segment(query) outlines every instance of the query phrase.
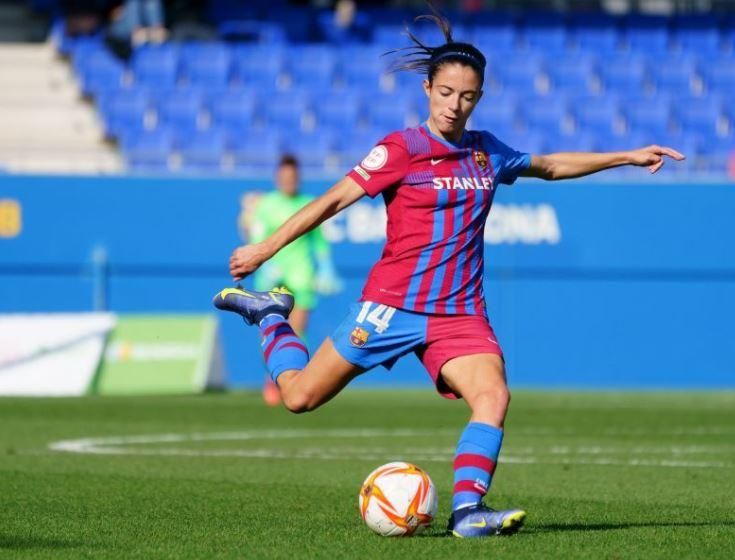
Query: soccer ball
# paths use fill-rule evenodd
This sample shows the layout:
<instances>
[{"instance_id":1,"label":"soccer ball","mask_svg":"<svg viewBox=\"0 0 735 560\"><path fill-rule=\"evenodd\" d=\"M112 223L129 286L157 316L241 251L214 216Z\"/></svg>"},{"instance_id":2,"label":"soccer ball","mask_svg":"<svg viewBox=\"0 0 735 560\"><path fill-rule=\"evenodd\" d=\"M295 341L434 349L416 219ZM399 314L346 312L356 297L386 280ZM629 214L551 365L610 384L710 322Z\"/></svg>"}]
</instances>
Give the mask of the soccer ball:
<instances>
[{"instance_id":1,"label":"soccer ball","mask_svg":"<svg viewBox=\"0 0 735 560\"><path fill-rule=\"evenodd\" d=\"M435 486L427 473L415 465L404 462L391 462L379 467L369 474L363 484L359 494L359 506L362 517L369 528L382 536L410 536L430 525L437 510L437 495Z\"/></svg>"}]
</instances>

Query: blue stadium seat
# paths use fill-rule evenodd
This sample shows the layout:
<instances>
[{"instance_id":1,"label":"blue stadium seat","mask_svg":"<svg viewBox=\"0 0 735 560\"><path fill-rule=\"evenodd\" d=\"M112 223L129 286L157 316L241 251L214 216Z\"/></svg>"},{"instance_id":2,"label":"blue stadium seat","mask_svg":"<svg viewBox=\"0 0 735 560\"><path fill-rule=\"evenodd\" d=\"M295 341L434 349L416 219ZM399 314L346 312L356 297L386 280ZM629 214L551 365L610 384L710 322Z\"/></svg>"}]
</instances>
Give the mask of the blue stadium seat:
<instances>
[{"instance_id":1,"label":"blue stadium seat","mask_svg":"<svg viewBox=\"0 0 735 560\"><path fill-rule=\"evenodd\" d=\"M663 100L658 98L654 98L647 102L628 103L624 107L624 112L629 130L645 134L657 135L660 138L658 142L664 141L667 135L671 133L671 108L668 100Z\"/></svg>"},{"instance_id":2,"label":"blue stadium seat","mask_svg":"<svg viewBox=\"0 0 735 560\"><path fill-rule=\"evenodd\" d=\"M616 96L607 95L598 97L581 97L573 99L572 106L577 128L594 134L600 138L619 132L622 128L622 117L620 113L620 107Z\"/></svg>"},{"instance_id":3,"label":"blue stadium seat","mask_svg":"<svg viewBox=\"0 0 735 560\"><path fill-rule=\"evenodd\" d=\"M576 95L582 95L587 93L591 93L599 89L599 79L596 74L595 67L592 57L586 56L571 56L551 61L546 64L546 71L551 81L551 90L574 93Z\"/></svg>"},{"instance_id":4,"label":"blue stadium seat","mask_svg":"<svg viewBox=\"0 0 735 560\"><path fill-rule=\"evenodd\" d=\"M105 135L110 138L118 138L128 135L132 132L136 133L152 126L153 122L149 92L144 88L131 88L127 89L120 89L107 95L99 100L98 107L105 125Z\"/></svg>"},{"instance_id":5,"label":"blue stadium seat","mask_svg":"<svg viewBox=\"0 0 735 560\"><path fill-rule=\"evenodd\" d=\"M189 172L208 173L221 171L222 161L225 150L225 134L216 127L205 131L198 131L179 139L177 143L178 151L181 157L181 170Z\"/></svg>"},{"instance_id":6,"label":"blue stadium seat","mask_svg":"<svg viewBox=\"0 0 735 560\"><path fill-rule=\"evenodd\" d=\"M637 132L629 132L625 134L617 134L597 135L597 140L600 151L622 151L640 148L650 143L645 136Z\"/></svg>"},{"instance_id":7,"label":"blue stadium seat","mask_svg":"<svg viewBox=\"0 0 735 560\"><path fill-rule=\"evenodd\" d=\"M136 84L149 86L153 88L171 88L178 82L178 51L172 46L167 45L141 47L134 52L132 60L132 69Z\"/></svg>"},{"instance_id":8,"label":"blue stadium seat","mask_svg":"<svg viewBox=\"0 0 735 560\"><path fill-rule=\"evenodd\" d=\"M519 106L519 110L522 120L529 129L545 130L552 134L558 132L562 132L570 128L567 124L569 120L568 110L566 102L563 98L553 96L549 96L544 98L530 97L523 99Z\"/></svg>"},{"instance_id":9,"label":"blue stadium seat","mask_svg":"<svg viewBox=\"0 0 735 560\"><path fill-rule=\"evenodd\" d=\"M724 51L731 52L735 51L735 14L730 13L730 14L723 15L722 22L722 36L723 42L722 46Z\"/></svg>"},{"instance_id":10,"label":"blue stadium seat","mask_svg":"<svg viewBox=\"0 0 735 560\"><path fill-rule=\"evenodd\" d=\"M513 26L500 26L479 25L474 28L475 44L486 57L509 52L514 52L519 46L520 41L518 29Z\"/></svg>"},{"instance_id":11,"label":"blue stadium seat","mask_svg":"<svg viewBox=\"0 0 735 560\"><path fill-rule=\"evenodd\" d=\"M329 159L335 152L334 139L332 135L322 130L310 133L294 134L285 135L283 141L283 149L296 155L305 170L320 171L329 166Z\"/></svg>"},{"instance_id":12,"label":"blue stadium seat","mask_svg":"<svg viewBox=\"0 0 735 560\"><path fill-rule=\"evenodd\" d=\"M698 76L694 59L688 56L682 56L670 55L651 65L652 80L658 91L665 93L670 92L685 93L683 94L694 93L697 89L701 90L701 81Z\"/></svg>"},{"instance_id":13,"label":"blue stadium seat","mask_svg":"<svg viewBox=\"0 0 735 560\"><path fill-rule=\"evenodd\" d=\"M719 28L719 19L713 14L682 14L673 18L673 24L674 42L678 48L701 56L705 56L718 53L721 49L722 41Z\"/></svg>"},{"instance_id":14,"label":"blue stadium seat","mask_svg":"<svg viewBox=\"0 0 735 560\"><path fill-rule=\"evenodd\" d=\"M281 154L282 148L279 136L271 131L261 131L230 138L231 153L235 170L247 172L271 173L275 167Z\"/></svg>"},{"instance_id":15,"label":"blue stadium seat","mask_svg":"<svg viewBox=\"0 0 735 560\"><path fill-rule=\"evenodd\" d=\"M233 91L221 94L211 98L211 100L208 104L211 117L212 125L217 127L224 131L229 138L242 134L247 134L254 124L254 112L256 105L256 98L251 92Z\"/></svg>"},{"instance_id":16,"label":"blue stadium seat","mask_svg":"<svg viewBox=\"0 0 735 560\"><path fill-rule=\"evenodd\" d=\"M343 83L352 88L364 89L368 91L378 91L380 84L380 75L385 72L391 59L387 56L382 56L386 51L380 47L372 46L349 47L341 48L337 51L338 59L338 74Z\"/></svg>"},{"instance_id":17,"label":"blue stadium seat","mask_svg":"<svg viewBox=\"0 0 735 560\"><path fill-rule=\"evenodd\" d=\"M292 45L290 51L287 55L288 65L288 72L295 87L317 87L325 90L330 88L334 82L336 71L336 57L333 47L326 45Z\"/></svg>"},{"instance_id":18,"label":"blue stadium seat","mask_svg":"<svg viewBox=\"0 0 735 560\"><path fill-rule=\"evenodd\" d=\"M590 133L577 132L573 134L562 134L555 136L549 136L550 150L561 152L582 152L599 151L600 142L596 136Z\"/></svg>"},{"instance_id":19,"label":"blue stadium seat","mask_svg":"<svg viewBox=\"0 0 735 560\"><path fill-rule=\"evenodd\" d=\"M379 24L374 27L372 43L382 49L389 50L410 46L411 42L405 35L405 25L401 24Z\"/></svg>"},{"instance_id":20,"label":"blue stadium seat","mask_svg":"<svg viewBox=\"0 0 735 560\"><path fill-rule=\"evenodd\" d=\"M513 131L491 130L490 132L499 140L512 148L525 153L536 154L549 153L557 150L547 133L542 131L529 130L521 132Z\"/></svg>"},{"instance_id":21,"label":"blue stadium seat","mask_svg":"<svg viewBox=\"0 0 735 560\"><path fill-rule=\"evenodd\" d=\"M707 87L710 91L717 92L730 96L735 89L735 55L730 55L717 58L710 58L707 62L706 66L703 66L705 82Z\"/></svg>"},{"instance_id":22,"label":"blue stadium seat","mask_svg":"<svg viewBox=\"0 0 735 560\"><path fill-rule=\"evenodd\" d=\"M475 109L472 115L472 128L476 129L491 130L512 130L516 128L520 125L518 113L518 105L517 98L512 95L495 95L486 93Z\"/></svg>"},{"instance_id":23,"label":"blue stadium seat","mask_svg":"<svg viewBox=\"0 0 735 560\"><path fill-rule=\"evenodd\" d=\"M601 79L606 90L614 92L642 92L646 89L647 83L647 69L643 58L633 55L622 55L615 57L606 59L604 64L600 65Z\"/></svg>"},{"instance_id":24,"label":"blue stadium seat","mask_svg":"<svg viewBox=\"0 0 735 560\"><path fill-rule=\"evenodd\" d=\"M522 31L523 43L528 49L549 54L556 53L560 53L566 50L569 44L565 23L564 15L554 12L548 13L530 14L525 17L522 26Z\"/></svg>"},{"instance_id":25,"label":"blue stadium seat","mask_svg":"<svg viewBox=\"0 0 735 560\"><path fill-rule=\"evenodd\" d=\"M165 172L170 170L169 163L173 148L173 144L171 136L165 128L151 131L145 131L127 138L121 145L122 151L128 166L132 171L157 172Z\"/></svg>"},{"instance_id":26,"label":"blue stadium seat","mask_svg":"<svg viewBox=\"0 0 735 560\"><path fill-rule=\"evenodd\" d=\"M157 102L157 112L159 124L167 126L181 135L186 135L202 127L203 109L203 98L200 90L192 88L181 88L164 92Z\"/></svg>"},{"instance_id":27,"label":"blue stadium seat","mask_svg":"<svg viewBox=\"0 0 735 560\"><path fill-rule=\"evenodd\" d=\"M400 130L408 126L414 126L419 123L420 116L413 103L412 98L408 95L392 94L394 95L384 95L370 100L368 105L369 123L373 128L381 130L385 134L391 131Z\"/></svg>"},{"instance_id":28,"label":"blue stadium seat","mask_svg":"<svg viewBox=\"0 0 735 560\"><path fill-rule=\"evenodd\" d=\"M642 15L638 14L631 14L624 19L623 25L626 45L632 50L640 52L642 54L659 54L669 50L671 42L668 26L669 22L667 18L663 17Z\"/></svg>"},{"instance_id":29,"label":"blue stadium seat","mask_svg":"<svg viewBox=\"0 0 735 560\"><path fill-rule=\"evenodd\" d=\"M319 127L324 127L341 128L345 130L354 127L359 121L362 114L362 103L360 98L355 92L344 92L344 93L321 97L316 101L316 119Z\"/></svg>"},{"instance_id":30,"label":"blue stadium seat","mask_svg":"<svg viewBox=\"0 0 735 560\"><path fill-rule=\"evenodd\" d=\"M263 105L267 125L286 132L289 134L294 134L308 127L307 119L310 117L309 111L310 101L305 93L288 92L288 93L271 95Z\"/></svg>"},{"instance_id":31,"label":"blue stadium seat","mask_svg":"<svg viewBox=\"0 0 735 560\"><path fill-rule=\"evenodd\" d=\"M256 88L262 90L266 93L277 90L283 81L284 71L284 47L272 45L243 45L235 48L233 54L233 70L234 78L244 86Z\"/></svg>"},{"instance_id":32,"label":"blue stadium seat","mask_svg":"<svg viewBox=\"0 0 735 560\"><path fill-rule=\"evenodd\" d=\"M81 64L77 66L77 76L81 79L82 85L82 93L86 96L94 98L105 95L107 93L118 89L125 84L126 74L125 68L122 63L107 52L102 51L91 55Z\"/></svg>"},{"instance_id":33,"label":"blue stadium seat","mask_svg":"<svg viewBox=\"0 0 735 560\"><path fill-rule=\"evenodd\" d=\"M518 55L514 57L506 57L506 65L492 65L486 72L486 79L490 77L490 84L507 92L511 92L519 95L537 93L544 93L548 88L548 79L543 71L540 59L536 57Z\"/></svg>"},{"instance_id":34,"label":"blue stadium seat","mask_svg":"<svg viewBox=\"0 0 735 560\"><path fill-rule=\"evenodd\" d=\"M186 80L193 85L208 88L225 88L229 85L231 77L231 54L225 45L220 43L187 43L181 46L181 71Z\"/></svg>"},{"instance_id":35,"label":"blue stadium seat","mask_svg":"<svg viewBox=\"0 0 735 560\"><path fill-rule=\"evenodd\" d=\"M573 13L569 15L569 22L571 42L582 52L587 52L602 55L612 54L618 51L622 42L619 29L620 23L617 18L601 13Z\"/></svg>"},{"instance_id":36,"label":"blue stadium seat","mask_svg":"<svg viewBox=\"0 0 735 560\"><path fill-rule=\"evenodd\" d=\"M722 105L718 97L705 97L707 98L683 99L679 99L674 112L676 120L679 124L683 132L690 134L698 134L704 137L716 137L722 128L723 116Z\"/></svg>"}]
</instances>

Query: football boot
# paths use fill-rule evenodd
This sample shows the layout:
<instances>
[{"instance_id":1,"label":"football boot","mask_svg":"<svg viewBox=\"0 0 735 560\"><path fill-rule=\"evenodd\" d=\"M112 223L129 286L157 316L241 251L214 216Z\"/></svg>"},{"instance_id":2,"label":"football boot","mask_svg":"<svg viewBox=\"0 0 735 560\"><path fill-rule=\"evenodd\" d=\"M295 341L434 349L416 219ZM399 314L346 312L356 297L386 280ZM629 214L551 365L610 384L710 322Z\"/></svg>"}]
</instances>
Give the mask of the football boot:
<instances>
[{"instance_id":1,"label":"football boot","mask_svg":"<svg viewBox=\"0 0 735 560\"><path fill-rule=\"evenodd\" d=\"M287 319L294 306L294 298L292 293L285 288L275 288L269 291L259 291L247 290L240 287L223 289L213 298L213 305L220 310L229 311L239 314L250 325L259 325L263 318L269 315L278 315Z\"/></svg>"},{"instance_id":2,"label":"football boot","mask_svg":"<svg viewBox=\"0 0 735 560\"><path fill-rule=\"evenodd\" d=\"M476 505L468 506L454 511L450 517L447 529L447 533L460 538L482 537L496 535L506 535L515 533L520 529L527 515L525 511L518 509L496 511L481 503Z\"/></svg>"}]
</instances>

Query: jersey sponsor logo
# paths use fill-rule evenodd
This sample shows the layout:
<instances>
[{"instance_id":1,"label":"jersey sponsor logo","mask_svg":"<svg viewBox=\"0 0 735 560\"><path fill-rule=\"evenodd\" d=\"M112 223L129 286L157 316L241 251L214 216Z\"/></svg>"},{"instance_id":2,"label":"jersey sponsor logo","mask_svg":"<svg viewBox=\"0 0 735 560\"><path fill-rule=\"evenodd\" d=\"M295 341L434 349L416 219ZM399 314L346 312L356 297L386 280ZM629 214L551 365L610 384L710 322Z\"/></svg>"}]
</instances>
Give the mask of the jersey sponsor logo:
<instances>
[{"instance_id":1,"label":"jersey sponsor logo","mask_svg":"<svg viewBox=\"0 0 735 560\"><path fill-rule=\"evenodd\" d=\"M480 151L474 151L473 154L476 164L483 169L487 167L488 161L486 152Z\"/></svg>"},{"instance_id":2,"label":"jersey sponsor logo","mask_svg":"<svg viewBox=\"0 0 735 560\"><path fill-rule=\"evenodd\" d=\"M369 171L376 171L382 168L386 164L388 157L388 152L386 147L382 145L379 145L374 147L371 151L362 161L360 166Z\"/></svg>"},{"instance_id":3,"label":"jersey sponsor logo","mask_svg":"<svg viewBox=\"0 0 735 560\"><path fill-rule=\"evenodd\" d=\"M370 180L371 176L364 169L358 165L353 168L353 170L365 180Z\"/></svg>"},{"instance_id":4,"label":"jersey sponsor logo","mask_svg":"<svg viewBox=\"0 0 735 560\"><path fill-rule=\"evenodd\" d=\"M483 177L479 178L475 177L465 177L461 178L457 177L437 177L433 179L434 189L439 190L445 189L454 190L492 190L493 186L492 178L488 177Z\"/></svg>"},{"instance_id":5,"label":"jersey sponsor logo","mask_svg":"<svg viewBox=\"0 0 735 560\"><path fill-rule=\"evenodd\" d=\"M437 158L439 159L432 158L431 161L431 165L434 166L440 163L446 159L447 158Z\"/></svg>"},{"instance_id":6,"label":"jersey sponsor logo","mask_svg":"<svg viewBox=\"0 0 735 560\"><path fill-rule=\"evenodd\" d=\"M363 347L366 343L369 337L369 332L364 329L360 327L355 327L350 335L350 343L354 346L359 348Z\"/></svg>"}]
</instances>

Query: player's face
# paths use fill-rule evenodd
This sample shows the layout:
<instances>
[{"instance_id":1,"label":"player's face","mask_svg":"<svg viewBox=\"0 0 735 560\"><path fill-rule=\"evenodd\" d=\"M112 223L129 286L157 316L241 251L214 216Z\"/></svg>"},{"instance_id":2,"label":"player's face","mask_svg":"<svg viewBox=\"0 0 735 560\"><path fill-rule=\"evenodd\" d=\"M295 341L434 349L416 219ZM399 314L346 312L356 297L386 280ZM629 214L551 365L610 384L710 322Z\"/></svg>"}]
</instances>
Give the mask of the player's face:
<instances>
[{"instance_id":1,"label":"player's face","mask_svg":"<svg viewBox=\"0 0 735 560\"><path fill-rule=\"evenodd\" d=\"M298 193L299 181L299 173L297 168L292 165L282 165L277 171L276 180L278 188L282 193L288 196L292 196Z\"/></svg>"},{"instance_id":2,"label":"player's face","mask_svg":"<svg viewBox=\"0 0 735 560\"><path fill-rule=\"evenodd\" d=\"M458 141L461 137L468 119L482 94L480 78L474 68L458 63L448 63L442 65L437 71L431 84L428 80L424 80L424 88L429 99L430 123L435 131L439 131L442 136L453 141Z\"/></svg>"}]
</instances>

